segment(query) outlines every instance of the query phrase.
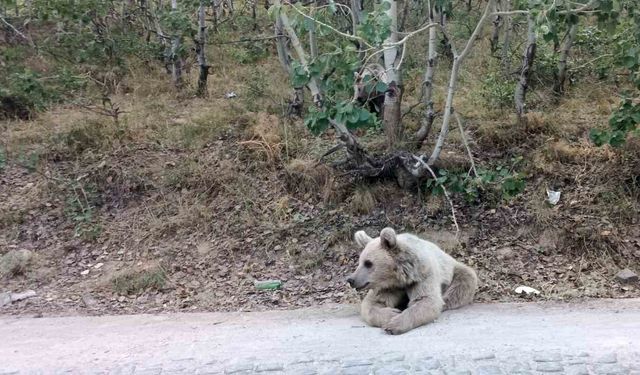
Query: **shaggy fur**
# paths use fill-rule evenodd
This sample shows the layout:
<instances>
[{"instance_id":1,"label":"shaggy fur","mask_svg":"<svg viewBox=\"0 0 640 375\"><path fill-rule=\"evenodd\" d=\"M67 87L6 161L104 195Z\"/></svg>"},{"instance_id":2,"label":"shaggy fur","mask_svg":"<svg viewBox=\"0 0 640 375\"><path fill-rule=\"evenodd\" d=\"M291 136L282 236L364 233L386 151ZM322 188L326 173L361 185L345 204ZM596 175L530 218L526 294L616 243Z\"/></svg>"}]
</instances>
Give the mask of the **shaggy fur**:
<instances>
[{"instance_id":1,"label":"shaggy fur","mask_svg":"<svg viewBox=\"0 0 640 375\"><path fill-rule=\"evenodd\" d=\"M391 334L400 334L433 321L445 310L458 308L471 303L476 292L478 280L474 271L469 267L457 261L443 251L436 245L410 234L396 234L392 228L384 228L377 239L370 238L363 230L355 234L355 242L363 248L357 269L347 280L351 286L357 289L370 289L361 304L361 314L364 321L373 327L381 327Z\"/></svg>"}]
</instances>

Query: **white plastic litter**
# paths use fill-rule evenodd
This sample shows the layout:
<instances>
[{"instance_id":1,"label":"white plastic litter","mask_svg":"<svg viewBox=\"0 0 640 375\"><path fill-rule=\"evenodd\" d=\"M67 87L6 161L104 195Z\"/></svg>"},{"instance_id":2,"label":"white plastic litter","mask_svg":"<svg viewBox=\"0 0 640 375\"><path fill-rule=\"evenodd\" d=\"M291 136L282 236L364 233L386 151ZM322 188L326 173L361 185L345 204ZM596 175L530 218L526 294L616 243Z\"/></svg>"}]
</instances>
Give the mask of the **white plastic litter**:
<instances>
[{"instance_id":1,"label":"white plastic litter","mask_svg":"<svg viewBox=\"0 0 640 375\"><path fill-rule=\"evenodd\" d=\"M540 291L536 289L530 287L524 286L519 286L515 289L515 293L519 294L523 294L524 293L528 295L532 294L539 295L540 293Z\"/></svg>"},{"instance_id":2,"label":"white plastic litter","mask_svg":"<svg viewBox=\"0 0 640 375\"><path fill-rule=\"evenodd\" d=\"M561 192L557 191L554 191L547 189L547 201L552 205L556 205L559 201L561 196Z\"/></svg>"}]
</instances>

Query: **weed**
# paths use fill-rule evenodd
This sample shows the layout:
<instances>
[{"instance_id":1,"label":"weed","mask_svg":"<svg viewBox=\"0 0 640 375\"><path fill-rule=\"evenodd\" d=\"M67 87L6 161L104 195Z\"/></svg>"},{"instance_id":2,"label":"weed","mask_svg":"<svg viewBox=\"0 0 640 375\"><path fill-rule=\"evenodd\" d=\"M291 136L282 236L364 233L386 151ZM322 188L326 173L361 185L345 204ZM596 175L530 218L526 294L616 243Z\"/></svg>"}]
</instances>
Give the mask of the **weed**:
<instances>
[{"instance_id":1,"label":"weed","mask_svg":"<svg viewBox=\"0 0 640 375\"><path fill-rule=\"evenodd\" d=\"M74 235L91 241L96 240L102 230L101 226L97 223L94 214L94 206L96 199L93 187L89 188L78 182L70 183L67 193L66 205L64 210L67 217L73 221L75 226L74 231Z\"/></svg>"},{"instance_id":2,"label":"weed","mask_svg":"<svg viewBox=\"0 0 640 375\"><path fill-rule=\"evenodd\" d=\"M40 159L41 154L37 151L25 152L24 151L19 153L18 160L18 164L29 171L30 173L34 173L37 169Z\"/></svg>"},{"instance_id":3,"label":"weed","mask_svg":"<svg viewBox=\"0 0 640 375\"><path fill-rule=\"evenodd\" d=\"M510 80L503 78L502 74L494 73L490 73L483 81L481 88L482 96L487 105L501 109L510 108L513 106L513 100L514 84Z\"/></svg>"},{"instance_id":4,"label":"weed","mask_svg":"<svg viewBox=\"0 0 640 375\"><path fill-rule=\"evenodd\" d=\"M426 189L435 195L439 195L443 193L443 187L454 193L462 194L468 202L476 202L483 193L492 193L499 192L503 199L510 199L518 195L524 191L525 185L525 174L515 171L516 166L524 159L522 157L512 158L510 166L500 165L492 169L478 169L475 177L465 172L461 173L452 172L442 169L438 171L438 178L427 180L426 185Z\"/></svg>"},{"instance_id":5,"label":"weed","mask_svg":"<svg viewBox=\"0 0 640 375\"><path fill-rule=\"evenodd\" d=\"M7 161L7 158L6 153L3 147L0 146L0 173L1 173L5 170Z\"/></svg>"},{"instance_id":6,"label":"weed","mask_svg":"<svg viewBox=\"0 0 640 375\"><path fill-rule=\"evenodd\" d=\"M164 269L160 265L157 265L140 268L142 269L132 268L124 271L114 276L111 280L111 284L115 292L122 295L138 294L150 289L160 290L165 286L168 278Z\"/></svg>"},{"instance_id":7,"label":"weed","mask_svg":"<svg viewBox=\"0 0 640 375\"><path fill-rule=\"evenodd\" d=\"M0 278L5 277L12 277L18 275L24 274L26 271L33 258L33 254L31 251L22 249L24 250L12 250L7 253L0 258Z\"/></svg>"}]
</instances>

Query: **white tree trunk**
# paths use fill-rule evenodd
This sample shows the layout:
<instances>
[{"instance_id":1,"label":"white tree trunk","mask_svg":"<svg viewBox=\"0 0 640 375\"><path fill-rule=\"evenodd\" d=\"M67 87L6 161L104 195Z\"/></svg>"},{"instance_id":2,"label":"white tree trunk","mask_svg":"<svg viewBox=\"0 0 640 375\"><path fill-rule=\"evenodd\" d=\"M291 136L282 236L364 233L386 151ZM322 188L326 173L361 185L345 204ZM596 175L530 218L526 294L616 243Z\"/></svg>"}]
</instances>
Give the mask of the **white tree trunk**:
<instances>
[{"instance_id":1,"label":"white tree trunk","mask_svg":"<svg viewBox=\"0 0 640 375\"><path fill-rule=\"evenodd\" d=\"M401 111L402 89L401 72L398 66L402 58L399 46L392 44L398 42L398 17L397 0L383 0L383 3L389 4L389 8L386 12L387 16L391 19L390 34L383 44L384 50L383 54L385 69L388 79L389 88L385 94L383 116L383 123L384 129L387 139L387 145L390 149L395 148L402 138L403 130L401 119Z\"/></svg>"},{"instance_id":2,"label":"white tree trunk","mask_svg":"<svg viewBox=\"0 0 640 375\"><path fill-rule=\"evenodd\" d=\"M362 0L350 0L350 6L352 18L352 34L356 36L358 26L360 25L364 17L363 12L363 5ZM362 47L362 42L356 42L359 52L359 61L364 61L366 53L364 51Z\"/></svg>"},{"instance_id":3,"label":"white tree trunk","mask_svg":"<svg viewBox=\"0 0 640 375\"><path fill-rule=\"evenodd\" d=\"M528 15L527 20L528 24L527 39L527 44L524 51L522 65L520 73L520 77L515 91L514 98L517 116L520 121L525 112L525 105L526 93L529 86L531 73L532 73L532 67L535 57L537 41L535 26L535 21L531 15Z\"/></svg>"},{"instance_id":4,"label":"white tree trunk","mask_svg":"<svg viewBox=\"0 0 640 375\"><path fill-rule=\"evenodd\" d=\"M199 26L198 31L198 38L196 46L196 50L199 67L199 73L197 95L203 97L207 95L207 83L209 71L209 67L206 60L206 17L206 0L200 0L200 4L198 10L198 22Z\"/></svg>"},{"instance_id":5,"label":"white tree trunk","mask_svg":"<svg viewBox=\"0 0 640 375\"><path fill-rule=\"evenodd\" d=\"M432 166L438 159L449 131L449 125L453 109L453 102L460 66L469 53L482 31L489 18L491 12L495 6L495 0L489 0L484 12L477 24L473 33L467 42L464 49L458 56L454 50L454 55L445 105L441 130L435 146L427 163Z\"/></svg>"},{"instance_id":6,"label":"white tree trunk","mask_svg":"<svg viewBox=\"0 0 640 375\"><path fill-rule=\"evenodd\" d=\"M560 52L560 58L558 64L558 69L554 86L554 91L556 95L563 95L565 90L564 91L564 86L566 78L567 68L567 62L577 31L578 26L577 23L571 25L569 29L565 38L564 43Z\"/></svg>"},{"instance_id":7,"label":"white tree trunk","mask_svg":"<svg viewBox=\"0 0 640 375\"><path fill-rule=\"evenodd\" d=\"M340 140L345 144L349 157L359 166L365 168L370 168L372 167L368 156L359 144L356 139L348 130L345 124L337 122L331 118L330 123L335 130ZM277 16L280 20L283 29L289 36L292 46L301 65L308 73L308 58L300 41L285 12L280 9ZM324 109L324 105L323 94L320 87L315 77L311 77L307 87L311 92L315 106L320 109ZM281 0L274 0L274 6L281 8L282 6Z\"/></svg>"},{"instance_id":8,"label":"white tree trunk","mask_svg":"<svg viewBox=\"0 0 640 375\"><path fill-rule=\"evenodd\" d=\"M429 31L427 65L424 77L422 91L422 102L425 106L425 110L421 122L421 126L416 134L416 143L418 147L420 147L429 134L431 130L435 115L433 99L433 89L435 68L437 63L437 52L436 48L437 40L437 31L435 27L431 27ZM435 22L434 10L433 7L430 11L430 22Z\"/></svg>"},{"instance_id":9,"label":"white tree trunk","mask_svg":"<svg viewBox=\"0 0 640 375\"><path fill-rule=\"evenodd\" d=\"M497 51L499 42L500 31L503 25L503 17L500 15L496 15L493 21L493 27L491 36L490 41L491 52L493 55ZM502 8L501 0L497 0L496 5L496 12Z\"/></svg>"},{"instance_id":10,"label":"white tree trunk","mask_svg":"<svg viewBox=\"0 0 640 375\"><path fill-rule=\"evenodd\" d=\"M182 76L182 60L179 55L181 46L181 36L176 31L176 35L173 35L172 40L171 49L172 71L171 69L172 77L172 81L176 88L180 89L183 83ZM178 4L177 0L171 0L171 6L172 12L178 12Z\"/></svg>"},{"instance_id":11,"label":"white tree trunk","mask_svg":"<svg viewBox=\"0 0 640 375\"><path fill-rule=\"evenodd\" d=\"M508 15L504 15L503 20L503 33L504 31L503 42L501 51L502 55L501 58L503 75L506 79L509 77L511 68L511 44L512 20L512 16ZM503 0L502 5L504 12L509 12L511 9L511 0Z\"/></svg>"}]
</instances>

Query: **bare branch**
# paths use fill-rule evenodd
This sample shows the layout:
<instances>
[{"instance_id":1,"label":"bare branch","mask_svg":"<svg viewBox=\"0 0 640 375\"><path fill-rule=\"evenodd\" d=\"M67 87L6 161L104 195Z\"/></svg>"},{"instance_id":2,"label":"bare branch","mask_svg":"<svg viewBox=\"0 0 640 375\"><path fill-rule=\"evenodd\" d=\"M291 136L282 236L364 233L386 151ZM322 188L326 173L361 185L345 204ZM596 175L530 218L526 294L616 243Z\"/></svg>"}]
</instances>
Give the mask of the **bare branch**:
<instances>
[{"instance_id":1,"label":"bare branch","mask_svg":"<svg viewBox=\"0 0 640 375\"><path fill-rule=\"evenodd\" d=\"M436 175L433 170L428 163L423 160L423 157L419 157L412 155L414 161L415 161L427 170L437 184L441 187L446 198L450 206L452 214L452 218L456 229L456 236L459 236L460 230L457 220L454 205L444 185L439 182Z\"/></svg>"},{"instance_id":2,"label":"bare branch","mask_svg":"<svg viewBox=\"0 0 640 375\"><path fill-rule=\"evenodd\" d=\"M35 45L33 41L28 37L21 32L5 19L4 17L0 16L0 21L8 27L15 33L26 41L33 47L35 47Z\"/></svg>"},{"instance_id":3,"label":"bare branch","mask_svg":"<svg viewBox=\"0 0 640 375\"><path fill-rule=\"evenodd\" d=\"M461 119L458 113L456 111L454 114L458 124L461 136L462 141L467 151L470 160L471 166L471 170L472 170L475 177L479 176L478 175L475 165L474 159L469 146Z\"/></svg>"}]
</instances>

